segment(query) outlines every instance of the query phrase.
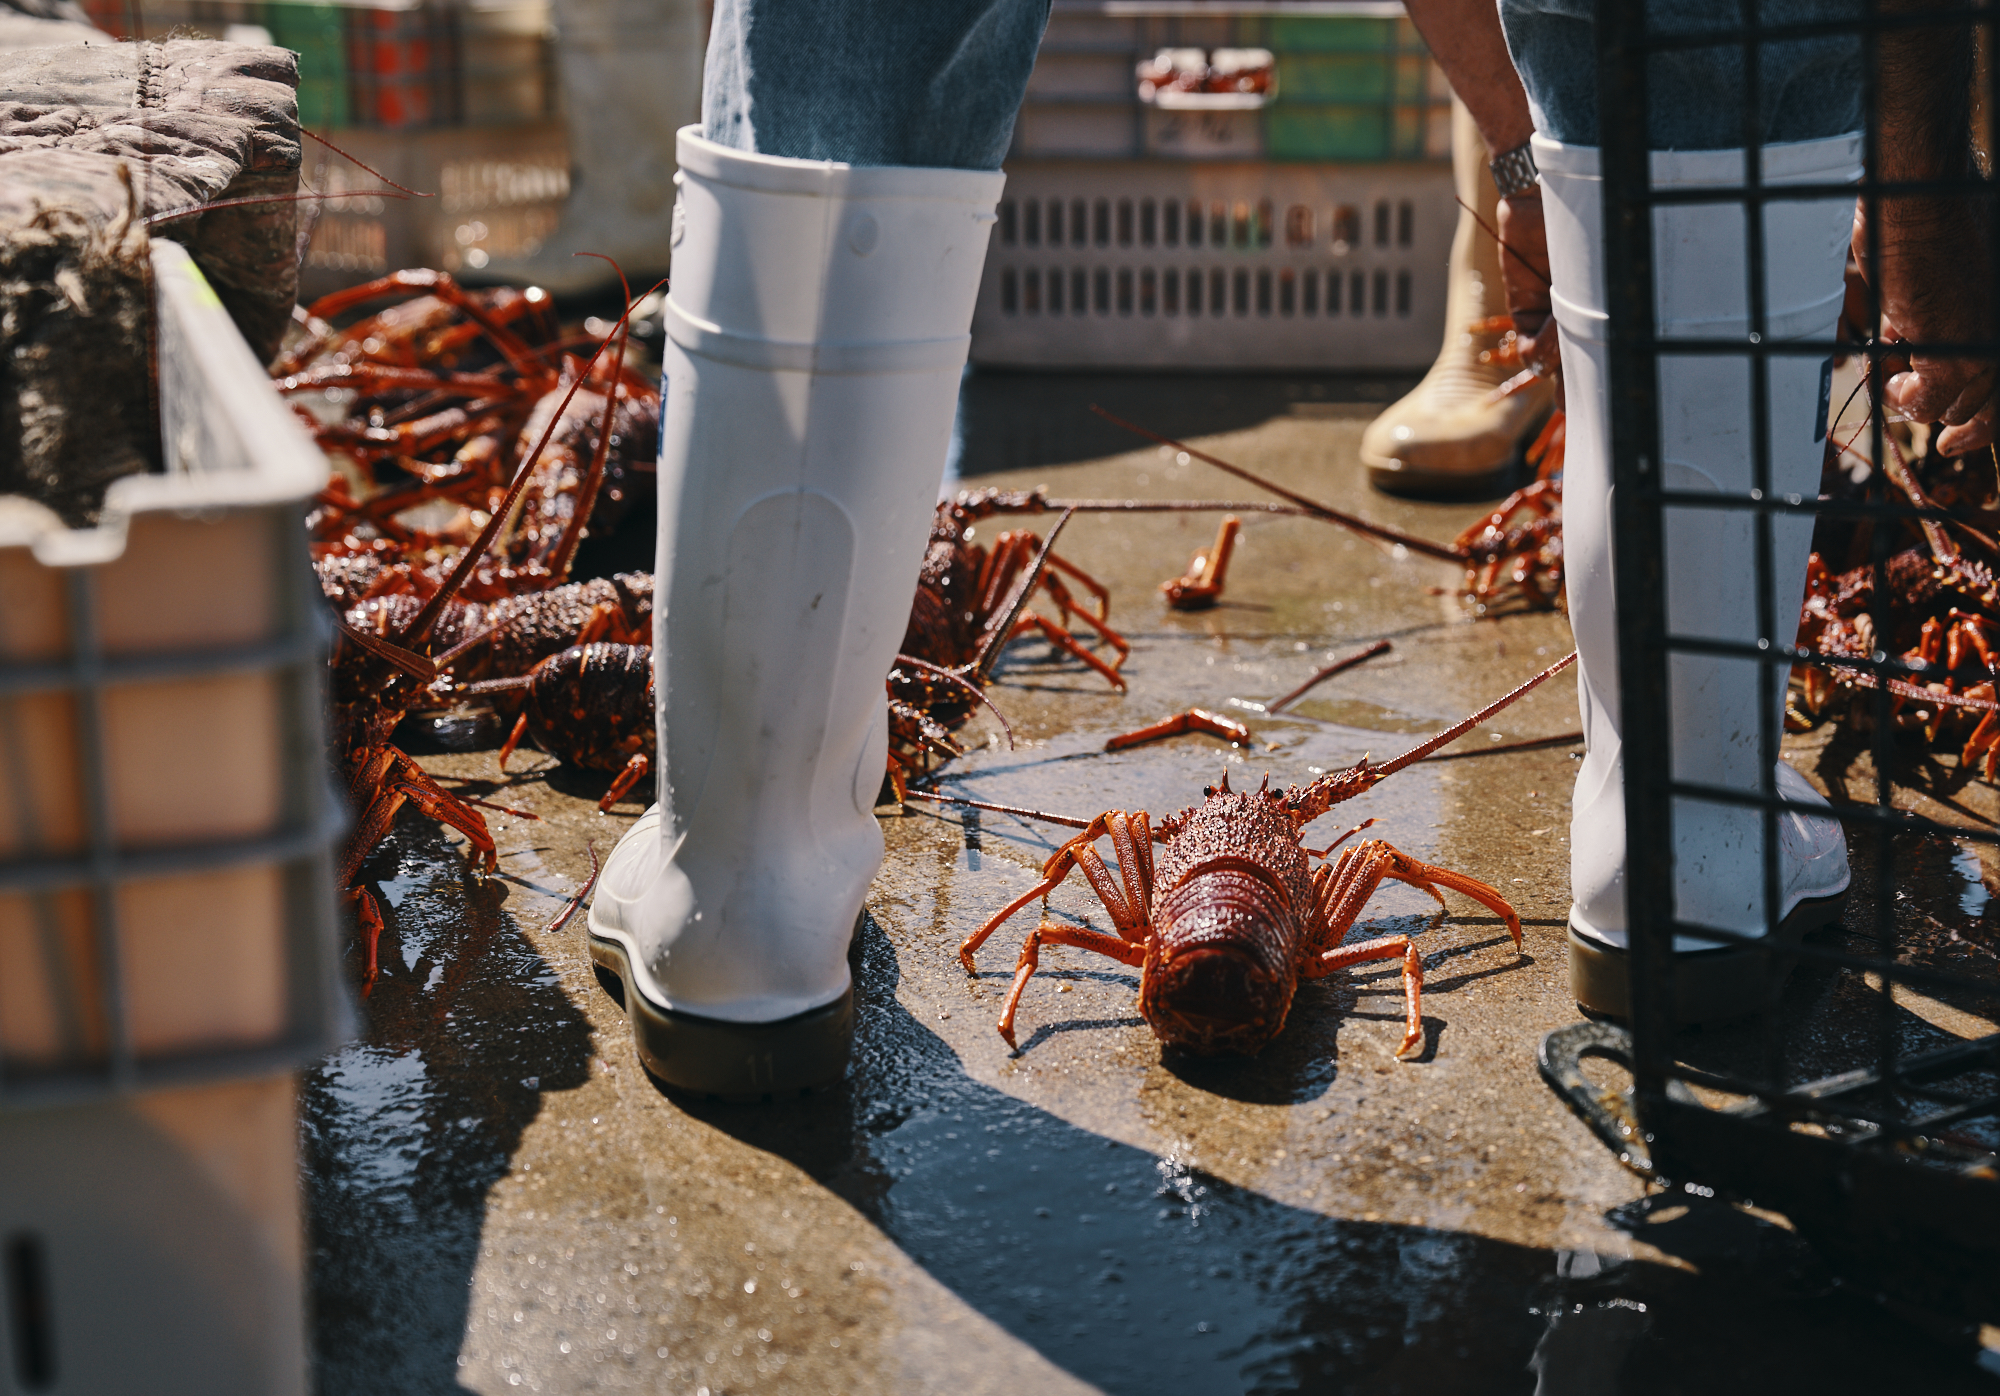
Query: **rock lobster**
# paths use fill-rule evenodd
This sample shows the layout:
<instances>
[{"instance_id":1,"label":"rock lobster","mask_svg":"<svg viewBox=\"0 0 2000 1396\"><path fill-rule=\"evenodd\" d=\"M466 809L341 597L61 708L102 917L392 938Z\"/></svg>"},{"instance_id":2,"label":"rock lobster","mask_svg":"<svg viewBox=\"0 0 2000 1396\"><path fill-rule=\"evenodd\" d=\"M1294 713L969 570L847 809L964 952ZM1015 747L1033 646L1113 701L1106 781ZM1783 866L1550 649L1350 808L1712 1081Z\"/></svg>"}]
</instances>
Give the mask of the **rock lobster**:
<instances>
[{"instance_id":1,"label":"rock lobster","mask_svg":"<svg viewBox=\"0 0 2000 1396\"><path fill-rule=\"evenodd\" d=\"M1049 894L1079 867L1106 909L1116 934L1043 920L1026 937L997 1027L1012 1047L1019 1004L1046 944L1070 945L1104 955L1140 969L1139 1011L1162 1042L1200 1052L1256 1053L1284 1027L1298 982L1371 960L1402 959L1406 1011L1399 1060L1422 1053L1421 960L1409 936L1387 936L1343 946L1342 939L1384 877L1421 887L1443 903L1440 886L1468 895L1502 917L1518 951L1522 942L1518 916L1497 889L1465 874L1423 863L1376 839L1351 847L1334 863L1311 868L1359 828L1319 850L1306 848L1300 831L1328 810L1454 740L1568 666L1572 654L1490 705L1387 763L1357 765L1281 791L1231 791L1226 778L1203 791L1204 801L1153 824L1145 811L1107 811L1088 821L1057 819L1082 830L1046 860L1041 881L996 913L963 942L958 955L969 973L976 973L974 954L1014 913ZM1116 876L1095 845L1107 836L1115 853Z\"/></svg>"}]
</instances>

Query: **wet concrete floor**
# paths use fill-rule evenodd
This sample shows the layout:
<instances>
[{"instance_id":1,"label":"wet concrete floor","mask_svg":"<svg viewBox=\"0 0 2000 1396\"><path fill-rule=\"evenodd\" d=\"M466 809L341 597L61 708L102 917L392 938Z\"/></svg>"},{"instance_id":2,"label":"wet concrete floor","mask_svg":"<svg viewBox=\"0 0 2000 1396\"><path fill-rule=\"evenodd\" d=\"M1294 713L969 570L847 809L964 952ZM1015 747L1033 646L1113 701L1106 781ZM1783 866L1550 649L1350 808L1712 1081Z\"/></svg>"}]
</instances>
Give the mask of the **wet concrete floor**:
<instances>
[{"instance_id":1,"label":"wet concrete floor","mask_svg":"<svg viewBox=\"0 0 2000 1396\"><path fill-rule=\"evenodd\" d=\"M1920 1331L1839 1284L1779 1218L1649 1189L1600 1147L1535 1075L1539 1036L1581 1017L1565 990L1566 834L1574 748L1469 753L1575 729L1574 686L1564 675L1455 747L1465 758L1411 767L1313 827L1330 835L1372 816L1372 836L1496 884L1522 913L1524 953L1482 907L1388 886L1353 934L1419 933L1426 956L1424 1057L1399 1064L1400 984L1393 962L1303 987L1282 1037L1251 1061L1165 1055L1137 1013L1135 973L1077 949L1046 950L1011 1052L992 1027L1028 915L998 933L970 981L955 960L957 942L1031 881L1063 832L1004 815L882 810L889 855L853 953L861 1014L854 1070L840 1088L756 1107L671 1099L639 1067L620 1007L591 968L579 918L555 932L550 920L643 806L596 813L602 783L529 753L502 782L489 752L424 756L425 765L541 820L492 815L503 875L472 882L453 837L411 817L367 867L387 910L383 973L356 1041L308 1073L303 1094L319 1387L324 1392L679 1391L1538 1392L2000 1389L1974 1335ZM1111 587L1111 619L1133 641L1125 695L1036 641L1013 647L991 692L1019 738L1011 751L986 719L942 785L959 794L1073 814L1187 806L1217 777L1284 782L1407 747L1569 651L1560 616L1468 620L1451 569L1306 520L1248 516L1223 604L1198 616L1168 612L1155 588L1213 534L1211 517L1077 517L1060 550ZM1368 492L1354 451L1362 426L1405 385L1348 380L973 377L966 384L957 467L966 484L1037 485L1071 496L1244 498L1254 491L1088 417L1091 400L1358 512L1443 541L1477 515L1477 506L1400 503ZM1965 851L1934 841L1922 909L1971 954L2000 949L2000 917ZM1234 715L1253 729L1247 750L1198 735L1106 756L1105 737L1196 704ZM1381 637L1393 651L1329 682L1281 719L1257 708L1335 656ZM1786 1000L1801 1021L1867 988L1802 971ZM1868 775L1816 735L1797 764L1835 783ZM1080 878L1054 898L1059 914L1107 925ZM1917 1035L1957 1028L1899 1008Z\"/></svg>"}]
</instances>

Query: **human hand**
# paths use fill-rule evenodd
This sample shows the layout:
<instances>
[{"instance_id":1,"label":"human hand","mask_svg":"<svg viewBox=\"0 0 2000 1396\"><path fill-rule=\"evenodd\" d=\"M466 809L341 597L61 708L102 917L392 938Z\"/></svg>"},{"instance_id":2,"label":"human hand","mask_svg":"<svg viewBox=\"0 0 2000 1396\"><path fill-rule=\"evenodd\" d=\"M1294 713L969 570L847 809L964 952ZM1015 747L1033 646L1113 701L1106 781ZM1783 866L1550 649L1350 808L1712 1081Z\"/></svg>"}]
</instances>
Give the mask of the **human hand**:
<instances>
[{"instance_id":1,"label":"human hand","mask_svg":"<svg viewBox=\"0 0 2000 1396\"><path fill-rule=\"evenodd\" d=\"M1866 207L1858 202L1852 243L1857 266L1880 298L1882 339L1942 345L1992 340L1996 330L1983 219L1967 199L1900 199L1885 201L1880 210L1878 265L1870 267ZM1885 403L1915 421L1942 425L1933 445L1944 456L1961 456L1992 446L1996 432L1996 368L1993 359L1926 351L1886 358Z\"/></svg>"},{"instance_id":2,"label":"human hand","mask_svg":"<svg viewBox=\"0 0 2000 1396\"><path fill-rule=\"evenodd\" d=\"M1552 314L1548 260L1542 198L1538 190L1532 193L1501 198L1497 210L1497 230L1501 244L1500 259L1508 307L1521 340L1523 360L1540 375L1560 379L1560 353L1556 322Z\"/></svg>"}]
</instances>

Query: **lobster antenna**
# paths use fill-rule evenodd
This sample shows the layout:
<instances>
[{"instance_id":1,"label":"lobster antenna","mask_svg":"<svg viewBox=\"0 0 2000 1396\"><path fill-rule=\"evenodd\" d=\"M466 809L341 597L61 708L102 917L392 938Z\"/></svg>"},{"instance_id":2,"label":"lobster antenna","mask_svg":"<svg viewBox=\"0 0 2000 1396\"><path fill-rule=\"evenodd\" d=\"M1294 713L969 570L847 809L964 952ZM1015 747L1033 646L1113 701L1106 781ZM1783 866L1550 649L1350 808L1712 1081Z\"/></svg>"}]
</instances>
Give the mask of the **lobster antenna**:
<instances>
[{"instance_id":1,"label":"lobster antenna","mask_svg":"<svg viewBox=\"0 0 2000 1396\"><path fill-rule=\"evenodd\" d=\"M600 492L615 422L619 391L623 384L623 373L629 334L629 315L620 321L616 334L618 346L597 442L586 474L578 489L570 519L547 566L547 575L542 589L547 590L566 580ZM626 305L633 305L629 283L618 261L604 254L581 252L574 255L598 258L610 264L619 277Z\"/></svg>"},{"instance_id":2,"label":"lobster antenna","mask_svg":"<svg viewBox=\"0 0 2000 1396\"><path fill-rule=\"evenodd\" d=\"M1553 286L1550 277L1532 264L1502 238L1496 228L1489 224L1472 205L1468 204L1465 200L1454 195L1455 200L1462 209L1471 214L1479 225L1494 241L1501 249L1505 251L1546 285Z\"/></svg>"},{"instance_id":3,"label":"lobster antenna","mask_svg":"<svg viewBox=\"0 0 2000 1396\"><path fill-rule=\"evenodd\" d=\"M1463 564L1467 559L1462 551L1339 511L1285 488L1250 471L1179 441L1154 432L1118 417L1093 403L1090 410L1111 423L1143 437L1178 450L1277 495L1316 516L1339 524L1361 534L1404 546L1412 551L1441 560Z\"/></svg>"},{"instance_id":4,"label":"lobster antenna","mask_svg":"<svg viewBox=\"0 0 2000 1396\"><path fill-rule=\"evenodd\" d=\"M911 655L899 652L894 662L899 665L907 665L961 688L992 712L1005 731L1011 751L1015 746L1015 738L1010 724L1003 714L980 689L960 675Z\"/></svg>"},{"instance_id":5,"label":"lobster antenna","mask_svg":"<svg viewBox=\"0 0 2000 1396\"><path fill-rule=\"evenodd\" d=\"M1079 829L1089 828L1090 821L1036 810L945 795L925 790L911 789L907 792L908 798L919 799L1023 817Z\"/></svg>"},{"instance_id":6,"label":"lobster antenna","mask_svg":"<svg viewBox=\"0 0 2000 1396\"><path fill-rule=\"evenodd\" d=\"M587 377L588 371L611 341L608 335L594 353L553 414L547 428L517 473L505 497L449 575L399 639L404 644L413 645L425 639L440 617L447 602L455 596L492 543L524 492L533 472L532 467L547 444L568 405ZM632 313L633 305L629 303L620 320L621 327ZM665 284L663 279L645 294Z\"/></svg>"},{"instance_id":7,"label":"lobster antenna","mask_svg":"<svg viewBox=\"0 0 2000 1396\"><path fill-rule=\"evenodd\" d=\"M1013 593L1006 603L1003 621L989 631L986 642L973 664L971 672L982 683L986 680L1020 613L1044 572L1055 541L1074 513L1074 509L1065 509L1051 529L1036 560L1017 582Z\"/></svg>"},{"instance_id":8,"label":"lobster antenna","mask_svg":"<svg viewBox=\"0 0 2000 1396\"><path fill-rule=\"evenodd\" d=\"M346 150L319 134L301 125L301 133L340 156L372 176L407 196L421 198L437 198L436 192L428 193L411 189L395 181L367 164ZM377 191L350 191L364 193Z\"/></svg>"},{"instance_id":9,"label":"lobster antenna","mask_svg":"<svg viewBox=\"0 0 2000 1396\"><path fill-rule=\"evenodd\" d=\"M1499 699L1413 748L1379 766L1370 768L1370 774L1380 779L1422 759L1498 713L1535 688L1576 661L1579 655L1573 650L1569 655L1549 667Z\"/></svg>"}]
</instances>

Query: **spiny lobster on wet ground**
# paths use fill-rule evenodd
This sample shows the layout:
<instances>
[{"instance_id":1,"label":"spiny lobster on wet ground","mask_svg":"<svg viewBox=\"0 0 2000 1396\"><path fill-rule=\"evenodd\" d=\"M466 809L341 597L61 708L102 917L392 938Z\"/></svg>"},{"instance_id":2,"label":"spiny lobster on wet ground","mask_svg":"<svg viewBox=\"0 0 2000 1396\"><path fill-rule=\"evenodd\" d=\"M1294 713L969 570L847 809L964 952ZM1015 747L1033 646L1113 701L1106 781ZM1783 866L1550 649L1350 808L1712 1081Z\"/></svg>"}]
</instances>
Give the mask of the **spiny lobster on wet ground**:
<instances>
[{"instance_id":1,"label":"spiny lobster on wet ground","mask_svg":"<svg viewBox=\"0 0 2000 1396\"><path fill-rule=\"evenodd\" d=\"M1015 637L1037 632L1059 651L1080 660L1121 692L1126 685L1118 670L1130 648L1108 624L1108 594L1101 584L1053 551L1054 540L1070 517L1066 511L1044 541L1026 530L1002 531L989 547L974 541L979 523L999 513L1042 513L1050 507L1044 492L963 492L939 504L896 665L888 679L891 733L889 778L900 791L908 774L927 768L932 757L950 758L964 753L950 733L986 698L982 695L1001 650ZM1108 662L1081 644L1069 628L1074 618L1091 628L1115 656ZM1026 608L1036 589L1048 593L1061 618L1054 621ZM1081 604L1060 577L1065 573L1090 594L1095 605Z\"/></svg>"},{"instance_id":2,"label":"spiny lobster on wet ground","mask_svg":"<svg viewBox=\"0 0 2000 1396\"><path fill-rule=\"evenodd\" d=\"M1002 1038L1014 1046L1017 1011L1044 944L1071 945L1140 969L1139 1010L1160 1041L1200 1052L1256 1053L1284 1027L1298 982L1369 960L1402 959L1406 1031L1396 1054L1406 1061L1422 1051L1421 960L1408 936L1387 936L1343 946L1342 940L1384 877L1422 888L1443 902L1440 886L1471 896L1501 917L1519 950L1519 917L1497 890L1476 878L1420 862L1377 839L1349 848L1333 863L1311 868L1309 857L1323 858L1359 828L1317 851L1305 847L1301 831L1328 810L1462 735L1572 663L1572 654L1489 706L1384 765L1359 764L1282 791L1232 792L1226 778L1203 792L1205 800L1154 825L1145 811L1106 811L1088 822L916 792L930 799L1026 815L1082 828L1046 861L1038 884L1008 904L965 940L958 953L969 974L976 973L975 952L1004 922L1035 899L1044 900L1044 916L1027 937L997 1026ZM1079 867L1109 914L1115 934L1051 921L1045 898ZM1114 852L1116 875L1095 846L1108 836Z\"/></svg>"}]
</instances>

